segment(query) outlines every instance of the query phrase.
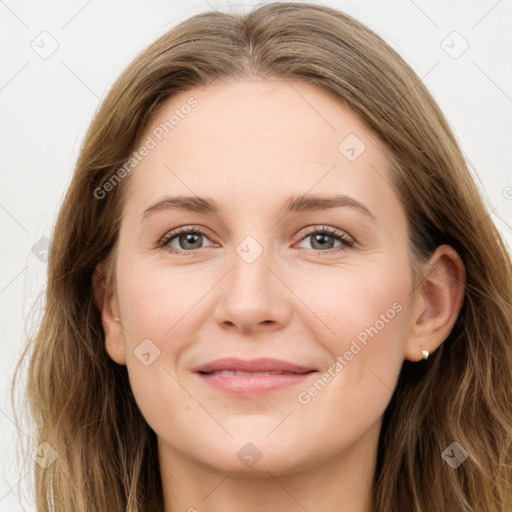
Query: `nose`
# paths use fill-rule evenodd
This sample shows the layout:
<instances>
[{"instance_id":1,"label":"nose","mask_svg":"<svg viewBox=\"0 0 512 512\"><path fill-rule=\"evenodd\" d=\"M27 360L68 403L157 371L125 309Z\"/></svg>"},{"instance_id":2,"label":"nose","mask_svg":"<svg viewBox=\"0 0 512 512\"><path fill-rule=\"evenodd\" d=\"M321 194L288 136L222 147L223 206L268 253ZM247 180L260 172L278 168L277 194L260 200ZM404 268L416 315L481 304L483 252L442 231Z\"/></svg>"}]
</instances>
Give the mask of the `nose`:
<instances>
[{"instance_id":1,"label":"nose","mask_svg":"<svg viewBox=\"0 0 512 512\"><path fill-rule=\"evenodd\" d=\"M265 249L253 260L254 255L248 258L241 250L233 255L233 266L223 280L218 291L219 295L214 317L218 324L225 328L238 329L246 333L256 331L273 331L281 328L289 322L292 293L286 285L284 276L280 276L279 268L269 251Z\"/></svg>"}]
</instances>

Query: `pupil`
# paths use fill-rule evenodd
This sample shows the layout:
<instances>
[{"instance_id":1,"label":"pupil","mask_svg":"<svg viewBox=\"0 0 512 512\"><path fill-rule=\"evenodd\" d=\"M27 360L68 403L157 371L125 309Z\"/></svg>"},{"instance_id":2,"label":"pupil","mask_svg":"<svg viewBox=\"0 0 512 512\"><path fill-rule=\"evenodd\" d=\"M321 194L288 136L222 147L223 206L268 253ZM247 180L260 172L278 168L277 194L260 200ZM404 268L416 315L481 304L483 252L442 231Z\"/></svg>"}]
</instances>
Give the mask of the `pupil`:
<instances>
[{"instance_id":1,"label":"pupil","mask_svg":"<svg viewBox=\"0 0 512 512\"><path fill-rule=\"evenodd\" d=\"M326 241L327 238L331 238L330 235L321 234L317 234L316 236L315 234L313 245L313 247L315 243L319 243L320 244L320 248L325 248L327 244L328 245L330 245ZM331 248L331 246L328 247Z\"/></svg>"},{"instance_id":2,"label":"pupil","mask_svg":"<svg viewBox=\"0 0 512 512\"><path fill-rule=\"evenodd\" d=\"M187 233L189 234L182 235L181 238L180 242L182 246L190 243L191 244L198 243L199 237L198 235ZM183 245L182 241L183 242L185 243ZM196 247L192 247L193 248L198 248ZM194 242L194 238L196 239ZM186 248L190 248L190 247L186 247Z\"/></svg>"}]
</instances>

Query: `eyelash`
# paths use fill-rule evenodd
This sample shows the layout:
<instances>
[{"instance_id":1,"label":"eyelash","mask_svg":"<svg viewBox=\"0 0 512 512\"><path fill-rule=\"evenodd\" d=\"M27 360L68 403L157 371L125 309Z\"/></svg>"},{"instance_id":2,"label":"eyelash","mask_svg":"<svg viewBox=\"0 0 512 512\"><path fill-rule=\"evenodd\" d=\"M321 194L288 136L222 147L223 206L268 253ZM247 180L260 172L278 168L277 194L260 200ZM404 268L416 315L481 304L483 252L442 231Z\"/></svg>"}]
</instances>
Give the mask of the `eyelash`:
<instances>
[{"instance_id":1,"label":"eyelash","mask_svg":"<svg viewBox=\"0 0 512 512\"><path fill-rule=\"evenodd\" d=\"M319 234L326 234L342 242L342 245L338 247L326 250L304 249L306 251L311 254L312 253L316 255L321 254L331 254L341 252L353 247L354 243L354 240L342 231L326 226L316 227L302 236L300 242L307 238L307 237ZM165 248L174 239L179 236L185 234L200 234L208 238L205 232L201 228L186 227L184 228L179 228L168 233L161 239L158 245L159 248ZM200 249L187 251L173 248L172 253L175 254L181 254L189 256L197 255Z\"/></svg>"}]
</instances>

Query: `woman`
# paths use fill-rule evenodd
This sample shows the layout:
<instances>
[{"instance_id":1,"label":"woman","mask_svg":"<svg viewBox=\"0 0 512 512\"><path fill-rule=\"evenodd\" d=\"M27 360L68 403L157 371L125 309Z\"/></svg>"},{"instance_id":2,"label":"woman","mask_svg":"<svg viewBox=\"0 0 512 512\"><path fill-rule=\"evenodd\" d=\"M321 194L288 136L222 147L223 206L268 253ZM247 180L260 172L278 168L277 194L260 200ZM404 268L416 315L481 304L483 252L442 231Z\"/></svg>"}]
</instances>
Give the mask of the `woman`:
<instances>
[{"instance_id":1,"label":"woman","mask_svg":"<svg viewBox=\"0 0 512 512\"><path fill-rule=\"evenodd\" d=\"M39 332L24 354L30 358L28 397L37 428L40 461L35 466L37 510L215 511L316 510L344 512L461 511L504 512L512 507L512 286L510 257L483 204L454 137L440 109L412 69L381 38L353 18L329 8L299 3L274 3L240 16L211 12L192 17L160 38L134 61L112 87L90 127L56 226L49 264L46 310Z\"/></svg>"}]
</instances>

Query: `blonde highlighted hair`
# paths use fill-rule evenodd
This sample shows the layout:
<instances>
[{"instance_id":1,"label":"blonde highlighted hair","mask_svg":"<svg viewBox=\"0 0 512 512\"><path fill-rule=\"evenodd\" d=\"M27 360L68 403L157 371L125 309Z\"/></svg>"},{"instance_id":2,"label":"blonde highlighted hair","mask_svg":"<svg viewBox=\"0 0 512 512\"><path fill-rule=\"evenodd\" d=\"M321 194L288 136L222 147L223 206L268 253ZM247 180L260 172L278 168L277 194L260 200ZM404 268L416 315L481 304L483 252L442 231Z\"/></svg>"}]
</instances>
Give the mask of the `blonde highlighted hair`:
<instances>
[{"instance_id":1,"label":"blonde highlighted hair","mask_svg":"<svg viewBox=\"0 0 512 512\"><path fill-rule=\"evenodd\" d=\"M312 83L338 97L384 142L390 152L393 184L406 211L414 264L426 261L437 246L446 243L456 248L466 267L467 281L463 306L451 334L428 361L413 364L405 360L394 394L385 413L379 443L372 499L374 512L510 512L512 508L512 268L509 254L481 199L453 133L432 96L409 65L375 33L352 17L331 8L304 3L271 3L244 14L209 12L193 16L165 34L138 56L114 83L90 126L80 152L75 172L56 223L50 256L44 315L36 334L28 342L13 381L13 389L24 359L28 362L27 398L38 442L48 442L59 454L57 460L45 469L34 463L37 510L66 512L163 511L155 434L144 420L134 400L125 367L117 365L107 356L99 313L94 304L92 278L97 264L110 258L117 239L128 176L101 199L94 195L129 158L153 114L173 95L197 85L238 77L278 78ZM468 452L468 459L455 470L440 455L454 440Z\"/></svg>"}]
</instances>

